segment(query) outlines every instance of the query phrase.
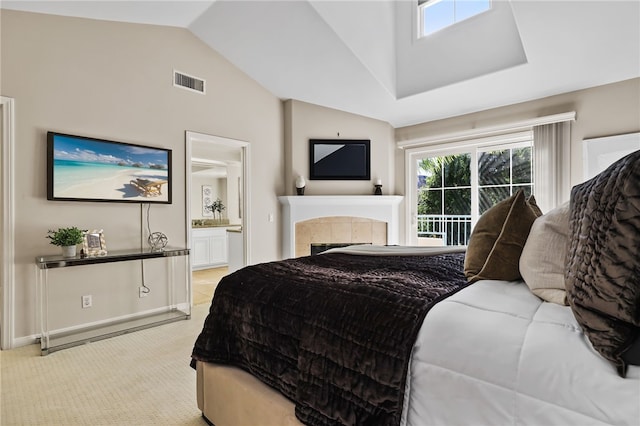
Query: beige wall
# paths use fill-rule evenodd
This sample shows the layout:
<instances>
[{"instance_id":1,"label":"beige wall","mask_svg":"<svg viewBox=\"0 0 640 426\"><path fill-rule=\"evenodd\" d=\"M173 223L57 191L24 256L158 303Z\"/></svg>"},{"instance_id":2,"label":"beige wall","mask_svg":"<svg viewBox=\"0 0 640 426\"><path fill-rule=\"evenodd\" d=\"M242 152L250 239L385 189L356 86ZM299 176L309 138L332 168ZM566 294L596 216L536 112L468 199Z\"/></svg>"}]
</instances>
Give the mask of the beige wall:
<instances>
[{"instance_id":1,"label":"beige wall","mask_svg":"<svg viewBox=\"0 0 640 426\"><path fill-rule=\"evenodd\" d=\"M386 122L289 99L285 104L285 195L295 195L295 179L301 174L306 180L305 195L372 195L374 190L373 183L376 179L382 179L384 195L393 195L394 182L393 163L395 146L393 128ZM309 142L311 138L326 139L371 139L371 181L331 181L309 180Z\"/></svg>"},{"instance_id":2,"label":"beige wall","mask_svg":"<svg viewBox=\"0 0 640 426\"><path fill-rule=\"evenodd\" d=\"M136 204L57 202L46 201L45 134L49 130L173 149L173 204L151 207L152 231L163 231L173 246L185 246L185 130L250 141L253 159L251 205L261 213L252 215L252 262L277 259L280 253L280 235L278 221L268 223L266 212L278 212L277 196L285 192L283 182L282 103L186 30L178 28L109 22L2 10L1 18L1 94L16 99L16 198L15 202L16 226L15 338L36 334L34 256L57 254L59 249L48 244L45 238L47 229L74 225L84 228L104 228L109 250L137 247L141 244L141 207ZM139 311L161 306L165 302L159 290L144 299L137 299L137 279L140 275L140 263L127 261L110 270L108 265L87 266L50 272L57 295L51 301L63 326L94 321L126 311ZM207 80L206 96L172 87L173 68ZM163 287L164 274L146 271L155 289ZM80 309L81 294L93 294L94 309ZM144 268L159 272L162 267L148 261Z\"/></svg>"},{"instance_id":3,"label":"beige wall","mask_svg":"<svg viewBox=\"0 0 640 426\"><path fill-rule=\"evenodd\" d=\"M572 111L576 111L576 120L571 127L571 163L566 165L570 168L571 186L582 182L582 140L592 138L640 131L640 78L568 93L451 118L395 129L395 136L397 141L411 140L477 128L488 127L543 116ZM395 158L395 175L398 193L404 194L404 151L397 148ZM404 229L403 222L400 229Z\"/></svg>"},{"instance_id":4,"label":"beige wall","mask_svg":"<svg viewBox=\"0 0 640 426\"><path fill-rule=\"evenodd\" d=\"M454 132L497 125L543 116L572 111L576 111L576 120L571 127L571 165L571 182L574 186L582 181L582 140L585 139L640 131L640 78L568 93L466 115L396 129L395 136L397 141L416 139ZM396 153L396 180L403 185L404 167L404 153L400 149Z\"/></svg>"}]
</instances>

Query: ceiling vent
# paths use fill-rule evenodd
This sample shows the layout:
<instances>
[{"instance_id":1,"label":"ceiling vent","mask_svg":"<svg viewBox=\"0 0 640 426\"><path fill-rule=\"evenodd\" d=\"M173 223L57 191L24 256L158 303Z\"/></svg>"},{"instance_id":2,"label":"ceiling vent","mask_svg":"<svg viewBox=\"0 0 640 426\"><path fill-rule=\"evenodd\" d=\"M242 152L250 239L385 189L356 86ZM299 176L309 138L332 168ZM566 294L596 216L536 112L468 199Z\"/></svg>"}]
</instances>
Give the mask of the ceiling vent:
<instances>
[{"instance_id":1,"label":"ceiling vent","mask_svg":"<svg viewBox=\"0 0 640 426\"><path fill-rule=\"evenodd\" d=\"M173 86L175 86L202 94L205 94L205 87L206 81L202 79L188 75L184 73L174 70Z\"/></svg>"}]
</instances>

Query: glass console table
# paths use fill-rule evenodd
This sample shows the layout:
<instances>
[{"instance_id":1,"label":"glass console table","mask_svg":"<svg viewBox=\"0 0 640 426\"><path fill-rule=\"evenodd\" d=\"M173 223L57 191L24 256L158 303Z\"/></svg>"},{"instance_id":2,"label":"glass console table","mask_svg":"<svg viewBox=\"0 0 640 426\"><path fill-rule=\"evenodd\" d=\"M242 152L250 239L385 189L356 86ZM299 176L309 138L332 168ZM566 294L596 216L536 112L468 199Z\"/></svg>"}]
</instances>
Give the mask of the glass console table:
<instances>
[{"instance_id":1,"label":"glass console table","mask_svg":"<svg viewBox=\"0 0 640 426\"><path fill-rule=\"evenodd\" d=\"M189 249L168 247L161 251L153 251L149 249L118 250L110 251L106 255L90 257L81 257L80 255L70 258L59 256L40 256L35 258L35 262L37 274L36 291L38 318L41 334L41 354L45 355L58 350L139 330L184 319L191 319L191 290L188 285L190 281L186 275L190 273L189 256ZM107 263L149 259L166 257L169 262L169 272L167 280L169 301L166 309L154 310L153 314L141 314L136 316L132 316L124 320L105 321L97 325L76 329L71 332L52 333L49 327L49 302L51 290L48 280L49 270L60 268ZM184 279L184 292L187 300L177 302L175 288L175 261L180 257L185 257L186 271Z\"/></svg>"}]
</instances>

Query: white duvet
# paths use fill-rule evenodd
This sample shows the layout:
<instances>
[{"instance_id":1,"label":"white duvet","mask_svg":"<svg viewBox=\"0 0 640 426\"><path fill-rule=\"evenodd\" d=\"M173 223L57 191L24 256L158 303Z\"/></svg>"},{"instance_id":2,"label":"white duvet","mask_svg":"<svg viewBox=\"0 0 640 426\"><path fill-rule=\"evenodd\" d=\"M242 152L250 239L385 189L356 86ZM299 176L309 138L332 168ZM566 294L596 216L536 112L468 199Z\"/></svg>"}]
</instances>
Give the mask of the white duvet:
<instances>
[{"instance_id":1,"label":"white duvet","mask_svg":"<svg viewBox=\"0 0 640 426\"><path fill-rule=\"evenodd\" d=\"M640 425L640 367L630 365L626 379L620 378L613 367L593 349L577 323L569 307L545 302L533 295L524 282L480 281L439 303L428 313L418 336L410 365L404 404L403 424L413 426L440 425Z\"/></svg>"},{"instance_id":2,"label":"white duvet","mask_svg":"<svg viewBox=\"0 0 640 426\"><path fill-rule=\"evenodd\" d=\"M542 301L522 281L514 282L485 280L477 282L435 305L427 314L416 341L408 371L402 422L404 426L459 425L536 425L541 426L564 425L623 425L640 426L640 366L629 366L626 379L619 377L614 367L594 350L575 319L570 307ZM358 255L431 255L463 251L465 247L445 247L367 246L359 245L331 250Z\"/></svg>"}]
</instances>

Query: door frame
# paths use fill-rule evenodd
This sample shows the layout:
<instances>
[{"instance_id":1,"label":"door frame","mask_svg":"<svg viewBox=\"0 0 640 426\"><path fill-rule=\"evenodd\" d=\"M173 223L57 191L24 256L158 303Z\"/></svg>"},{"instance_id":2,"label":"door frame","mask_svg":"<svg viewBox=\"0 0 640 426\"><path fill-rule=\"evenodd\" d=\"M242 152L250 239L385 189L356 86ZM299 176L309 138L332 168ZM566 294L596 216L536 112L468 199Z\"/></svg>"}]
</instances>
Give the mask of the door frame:
<instances>
[{"instance_id":1,"label":"door frame","mask_svg":"<svg viewBox=\"0 0 640 426\"><path fill-rule=\"evenodd\" d=\"M0 156L2 171L0 175L0 190L2 202L1 221L0 225L2 233L2 245L0 249L1 258L0 295L0 349L10 349L14 346L15 324L14 310L15 300L15 197L14 177L15 127L15 102L13 98L0 96L1 119L2 123L0 138L1 146Z\"/></svg>"},{"instance_id":2,"label":"door frame","mask_svg":"<svg viewBox=\"0 0 640 426\"><path fill-rule=\"evenodd\" d=\"M186 187L185 194L186 234L187 247L191 248L191 231L192 227L191 210L192 181L191 177L192 163L192 147L194 142L203 142L226 147L234 147L241 150L241 156L242 164L241 168L242 178L242 200L241 204L242 214L241 223L242 227L243 247L243 265L247 265L251 263L251 256L250 219L251 211L250 207L251 193L251 175L250 177L251 164L250 143L246 141L190 131L186 131L185 140L185 183Z\"/></svg>"}]
</instances>

